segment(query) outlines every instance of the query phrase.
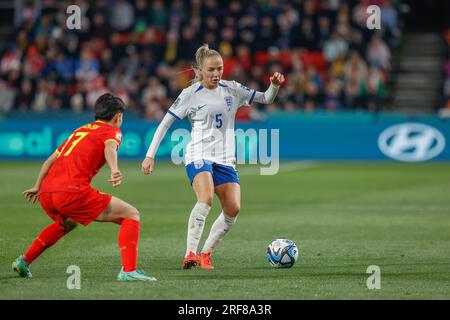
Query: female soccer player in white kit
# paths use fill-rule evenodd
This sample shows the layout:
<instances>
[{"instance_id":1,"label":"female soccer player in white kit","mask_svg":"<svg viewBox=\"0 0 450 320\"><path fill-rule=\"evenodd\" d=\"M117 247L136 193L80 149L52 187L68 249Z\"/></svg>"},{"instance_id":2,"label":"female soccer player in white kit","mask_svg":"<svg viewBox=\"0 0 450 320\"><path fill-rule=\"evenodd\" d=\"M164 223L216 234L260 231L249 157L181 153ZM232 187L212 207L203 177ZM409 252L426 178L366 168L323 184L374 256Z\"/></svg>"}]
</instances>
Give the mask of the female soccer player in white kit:
<instances>
[{"instance_id":1,"label":"female soccer player in white kit","mask_svg":"<svg viewBox=\"0 0 450 320\"><path fill-rule=\"evenodd\" d=\"M143 174L151 174L154 166L154 158L158 148L167 131L175 120L180 120L187 116L192 126L191 135L192 139L186 147L185 160L187 174L196 195L197 201L190 214L188 225L186 254L182 265L183 269L190 269L194 266L200 265L202 269L214 269L211 260L211 253L217 245L229 231L234 224L240 209L240 189L238 173L236 169L234 124L236 111L241 105L250 105L253 101L265 104L272 103L276 96L280 85L284 82L284 76L276 71L270 78L271 84L265 92L259 92L248 88L234 81L226 81L221 79L223 72L223 61L220 54L216 51L211 49L205 44L198 49L195 56L197 65L195 70L196 76L192 85L184 89L165 115L157 129L142 165ZM208 237L201 251L197 256L197 249L203 230L206 218L212 206L214 194L218 196L223 210L212 226Z\"/></svg>"}]
</instances>

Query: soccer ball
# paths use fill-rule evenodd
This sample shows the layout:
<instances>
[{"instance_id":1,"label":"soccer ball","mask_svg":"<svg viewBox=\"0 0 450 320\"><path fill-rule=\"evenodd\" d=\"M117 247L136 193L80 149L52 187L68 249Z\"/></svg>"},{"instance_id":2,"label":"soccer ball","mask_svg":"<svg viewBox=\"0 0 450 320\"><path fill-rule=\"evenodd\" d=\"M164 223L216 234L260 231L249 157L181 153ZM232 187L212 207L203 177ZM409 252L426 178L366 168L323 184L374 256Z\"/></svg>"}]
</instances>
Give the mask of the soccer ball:
<instances>
[{"instance_id":1,"label":"soccer ball","mask_svg":"<svg viewBox=\"0 0 450 320\"><path fill-rule=\"evenodd\" d=\"M292 267L298 258L298 248L295 243L291 240L284 238L276 239L269 244L266 251L266 257L270 264L275 268L288 268Z\"/></svg>"}]
</instances>

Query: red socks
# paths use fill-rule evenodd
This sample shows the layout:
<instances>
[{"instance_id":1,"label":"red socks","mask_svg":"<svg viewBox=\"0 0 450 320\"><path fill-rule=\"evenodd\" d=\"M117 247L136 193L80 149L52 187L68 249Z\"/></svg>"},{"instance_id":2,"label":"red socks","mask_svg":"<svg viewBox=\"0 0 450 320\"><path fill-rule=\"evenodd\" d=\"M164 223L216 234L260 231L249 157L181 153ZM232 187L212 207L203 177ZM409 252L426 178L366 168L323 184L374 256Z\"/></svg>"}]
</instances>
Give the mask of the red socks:
<instances>
[{"instance_id":1,"label":"red socks","mask_svg":"<svg viewBox=\"0 0 450 320\"><path fill-rule=\"evenodd\" d=\"M122 260L122 264L125 272L135 271L137 267L138 245L140 225L139 221L133 219L127 218L129 219L124 219L121 223L118 238L119 247L121 252Z\"/></svg>"},{"instance_id":2,"label":"red socks","mask_svg":"<svg viewBox=\"0 0 450 320\"><path fill-rule=\"evenodd\" d=\"M124 219L121 224L118 237L118 241L121 252L122 259L122 263L125 272L135 271L137 267L138 247L140 225L139 221L132 219ZM25 253L23 257L26 262L30 264L48 248L55 244L55 243L67 233L58 223L54 222L41 231L37 238L33 241L31 245Z\"/></svg>"},{"instance_id":3,"label":"red socks","mask_svg":"<svg viewBox=\"0 0 450 320\"><path fill-rule=\"evenodd\" d=\"M41 231L37 238L33 241L31 245L26 252L23 257L26 262L30 264L38 257L48 248L55 244L59 239L63 237L66 233L62 226L55 222L54 222Z\"/></svg>"}]
</instances>

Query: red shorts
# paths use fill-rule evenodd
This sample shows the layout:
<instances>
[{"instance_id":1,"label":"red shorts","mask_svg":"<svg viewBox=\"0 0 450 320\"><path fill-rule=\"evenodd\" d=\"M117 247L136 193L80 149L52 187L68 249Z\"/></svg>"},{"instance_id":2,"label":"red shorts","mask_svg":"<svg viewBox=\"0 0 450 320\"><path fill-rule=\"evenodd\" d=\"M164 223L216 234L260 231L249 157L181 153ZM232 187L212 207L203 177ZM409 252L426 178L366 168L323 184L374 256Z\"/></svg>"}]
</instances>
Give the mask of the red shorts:
<instances>
[{"instance_id":1,"label":"red shorts","mask_svg":"<svg viewBox=\"0 0 450 320\"><path fill-rule=\"evenodd\" d=\"M107 194L102 193L93 188L90 188L85 191L79 193L57 192L44 192L39 195L39 201L42 207L51 219L61 224L63 223L63 218L69 218L86 226L96 219L107 207L111 200L112 196Z\"/></svg>"}]
</instances>

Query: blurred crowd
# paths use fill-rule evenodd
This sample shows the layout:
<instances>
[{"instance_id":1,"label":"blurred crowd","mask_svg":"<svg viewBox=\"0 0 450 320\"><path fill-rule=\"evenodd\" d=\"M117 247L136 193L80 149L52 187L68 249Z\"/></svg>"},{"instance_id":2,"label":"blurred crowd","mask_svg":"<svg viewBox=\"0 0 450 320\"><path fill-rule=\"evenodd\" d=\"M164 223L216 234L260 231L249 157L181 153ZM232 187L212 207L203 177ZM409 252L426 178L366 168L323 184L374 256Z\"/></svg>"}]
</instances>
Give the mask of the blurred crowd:
<instances>
[{"instance_id":1,"label":"blurred crowd","mask_svg":"<svg viewBox=\"0 0 450 320\"><path fill-rule=\"evenodd\" d=\"M266 106L256 105L258 109L266 111L325 110L329 111L361 109L375 111L379 109L386 96L386 86L390 79L392 51L401 35L402 27L397 1L391 0L285 0L228 1L208 0L167 1L123 0L82 0L60 1L44 0L42 8L37 8L33 2L26 3L13 41L0 57L0 112L7 113L12 110L41 111L68 109L79 112L91 109L97 97L110 90L124 100L128 107L150 120L160 120L171 103L193 77L192 67L196 49L205 42L220 52L224 60L224 79L235 80L263 92L269 84L269 76L276 71L285 73L287 80L274 104ZM74 3L81 8L81 30L68 30L66 7ZM381 30L368 30L366 23L368 16L367 7L374 4L381 8Z\"/></svg>"},{"instance_id":2,"label":"blurred crowd","mask_svg":"<svg viewBox=\"0 0 450 320\"><path fill-rule=\"evenodd\" d=\"M450 115L450 28L446 31L445 36L447 43L447 55L448 59L445 65L445 71L444 69L445 74L444 91L443 89L444 103L443 110L449 117Z\"/></svg>"}]
</instances>

